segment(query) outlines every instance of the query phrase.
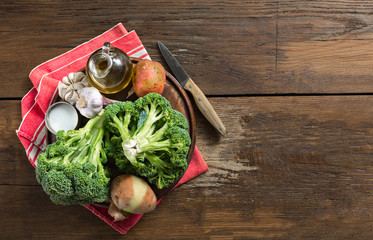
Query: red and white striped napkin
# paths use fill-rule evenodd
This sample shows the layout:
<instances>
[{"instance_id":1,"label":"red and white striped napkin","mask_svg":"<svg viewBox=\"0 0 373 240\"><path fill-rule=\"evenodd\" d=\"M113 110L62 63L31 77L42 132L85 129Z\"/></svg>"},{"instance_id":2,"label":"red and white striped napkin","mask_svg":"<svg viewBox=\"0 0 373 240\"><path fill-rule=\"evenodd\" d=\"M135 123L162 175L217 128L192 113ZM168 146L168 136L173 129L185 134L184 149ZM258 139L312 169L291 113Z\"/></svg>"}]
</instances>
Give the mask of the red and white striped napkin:
<instances>
[{"instance_id":1,"label":"red and white striped napkin","mask_svg":"<svg viewBox=\"0 0 373 240\"><path fill-rule=\"evenodd\" d=\"M151 59L135 31L128 32L121 23L120 23L102 34L61 55L47 61L34 68L29 75L34 87L24 96L21 102L22 114L22 121L16 133L25 149L28 158L31 164L35 167L37 157L41 151L45 151L47 130L44 119L45 113L50 105L54 102L58 94L58 83L71 72L77 72L85 66L90 55L99 48L101 48L104 42L111 42L113 46L121 49L126 52L129 56L144 59ZM84 206L102 219L119 232L125 234L132 227L133 227L142 216L133 214L128 218L118 222L114 222L112 217L108 215L106 208L103 208L93 205ZM197 148L195 148L191 162L186 172L177 185L178 186L208 170L207 166Z\"/></svg>"}]
</instances>

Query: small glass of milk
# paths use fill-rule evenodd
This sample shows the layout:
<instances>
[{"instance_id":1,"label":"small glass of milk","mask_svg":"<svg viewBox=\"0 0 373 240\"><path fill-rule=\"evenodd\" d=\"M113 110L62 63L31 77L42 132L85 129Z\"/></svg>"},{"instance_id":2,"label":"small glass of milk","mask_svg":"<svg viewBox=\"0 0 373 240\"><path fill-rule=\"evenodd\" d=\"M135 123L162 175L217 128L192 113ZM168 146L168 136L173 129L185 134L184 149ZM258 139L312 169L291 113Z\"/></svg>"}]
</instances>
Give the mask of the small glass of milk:
<instances>
[{"instance_id":1,"label":"small glass of milk","mask_svg":"<svg viewBox=\"0 0 373 240\"><path fill-rule=\"evenodd\" d=\"M73 106L66 102L57 102L53 104L48 108L48 109L45 116L45 122L48 129L51 133L56 134L59 130L63 130L66 131L75 129L77 127L79 118L78 119L78 114L76 110Z\"/></svg>"}]
</instances>

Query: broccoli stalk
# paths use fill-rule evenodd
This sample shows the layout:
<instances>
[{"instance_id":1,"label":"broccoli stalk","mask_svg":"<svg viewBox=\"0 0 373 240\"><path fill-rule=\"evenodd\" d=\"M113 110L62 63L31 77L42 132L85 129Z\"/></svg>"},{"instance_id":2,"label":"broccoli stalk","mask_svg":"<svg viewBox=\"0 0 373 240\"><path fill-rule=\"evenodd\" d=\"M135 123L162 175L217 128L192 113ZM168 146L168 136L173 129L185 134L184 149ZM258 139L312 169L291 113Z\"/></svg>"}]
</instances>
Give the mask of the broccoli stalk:
<instances>
[{"instance_id":1,"label":"broccoli stalk","mask_svg":"<svg viewBox=\"0 0 373 240\"><path fill-rule=\"evenodd\" d=\"M163 135L167 128L166 122L163 127L153 133L155 129L155 123L163 117L164 113L161 108L157 108L156 104L150 104L150 107L146 106L143 114L140 114L140 118L146 118L145 122L131 138L127 139L122 142L122 147L125 155L131 162L135 161L139 154L144 153L144 147L153 144L160 139ZM153 148L149 150L154 150Z\"/></svg>"},{"instance_id":2,"label":"broccoli stalk","mask_svg":"<svg viewBox=\"0 0 373 240\"><path fill-rule=\"evenodd\" d=\"M108 198L109 194L109 180L108 172L102 164L107 162L107 158L103 148L104 124L104 120L102 113L97 116L89 120L86 125L78 130L71 130L67 132L59 131L56 136L57 140L55 143L48 145L46 151L38 156L36 171L36 176L38 181L54 203L63 205L78 204L86 205L95 202L101 202Z\"/></svg>"},{"instance_id":3,"label":"broccoli stalk","mask_svg":"<svg viewBox=\"0 0 373 240\"><path fill-rule=\"evenodd\" d=\"M107 149L108 152L117 152L121 149L123 154L110 154L116 159L116 164L121 171L148 177L149 182L156 184L159 189L168 186L180 177L187 167L186 157L189 150L190 142L190 138L187 131L188 125L184 116L180 113L172 109L170 104L165 98L158 94L154 93L150 93L134 102L119 102L107 107L104 114L107 128L114 135L111 139L110 149Z\"/></svg>"}]
</instances>

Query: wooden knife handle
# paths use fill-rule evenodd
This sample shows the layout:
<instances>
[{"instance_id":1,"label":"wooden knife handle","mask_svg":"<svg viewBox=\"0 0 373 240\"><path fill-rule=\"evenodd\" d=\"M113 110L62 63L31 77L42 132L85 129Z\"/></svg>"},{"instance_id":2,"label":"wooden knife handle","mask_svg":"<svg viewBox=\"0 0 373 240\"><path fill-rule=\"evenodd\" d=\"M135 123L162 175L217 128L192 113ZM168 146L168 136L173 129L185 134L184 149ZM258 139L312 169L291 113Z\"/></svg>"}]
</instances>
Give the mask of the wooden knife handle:
<instances>
[{"instance_id":1,"label":"wooden knife handle","mask_svg":"<svg viewBox=\"0 0 373 240\"><path fill-rule=\"evenodd\" d=\"M194 82L190 77L189 79L184 86L184 89L190 91L194 98L196 104L201 112L212 125L225 137L226 135L226 131L225 127L220 119L212 106L206 97L196 84Z\"/></svg>"}]
</instances>

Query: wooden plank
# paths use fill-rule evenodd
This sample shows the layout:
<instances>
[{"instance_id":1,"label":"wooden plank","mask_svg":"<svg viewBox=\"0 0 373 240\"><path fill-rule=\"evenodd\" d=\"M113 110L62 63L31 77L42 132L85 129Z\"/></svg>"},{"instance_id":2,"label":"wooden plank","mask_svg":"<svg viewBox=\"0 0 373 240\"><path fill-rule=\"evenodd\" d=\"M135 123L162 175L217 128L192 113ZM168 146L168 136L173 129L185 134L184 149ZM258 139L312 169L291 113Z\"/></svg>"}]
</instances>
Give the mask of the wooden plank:
<instances>
[{"instance_id":1,"label":"wooden plank","mask_svg":"<svg viewBox=\"0 0 373 240\"><path fill-rule=\"evenodd\" d=\"M209 166L210 171L180 187L166 197L154 212L148 214L127 234L130 239L159 238L165 239L228 238L245 238L346 239L371 239L373 189L373 109L373 96L306 96L302 97L259 97L209 98L227 128L227 138L222 138L197 110L197 145ZM91 238L123 238L103 222L80 206L54 206L33 178L33 171L20 147L15 147L22 153L3 154L0 178L0 203L2 207L0 211L1 239L45 238L66 239ZM2 114L9 113L5 121L10 122L9 128L0 127L0 135L11 136L14 132L15 120L20 114L18 101L0 101ZM8 141L0 140L5 149L19 145L16 137L9 137Z\"/></svg>"},{"instance_id":2,"label":"wooden plank","mask_svg":"<svg viewBox=\"0 0 373 240\"><path fill-rule=\"evenodd\" d=\"M373 54L369 49L373 47L371 26L373 21L371 14L373 8L372 1L279 1L278 8L278 31L277 78L281 81L275 89L276 92L305 93L373 93L373 87L371 83Z\"/></svg>"},{"instance_id":3,"label":"wooden plank","mask_svg":"<svg viewBox=\"0 0 373 240\"><path fill-rule=\"evenodd\" d=\"M320 1L316 2L302 1L259 1L220 2L211 1L178 1L177 5L159 1L134 1L102 3L81 2L76 10L70 7L77 3L66 1L51 1L47 3L39 0L27 1L0 2L1 35L0 46L3 57L3 63L0 67L0 76L3 86L0 90L0 98L22 97L32 86L28 78L29 72L37 65L67 51L105 31L121 21L130 30L135 29L154 60L163 62L156 45L157 40L163 41L173 52L203 91L209 95L234 94L319 93L350 93L373 92L370 80L372 73L372 55L370 51L372 35L370 30L372 21L370 14L373 6L370 1Z\"/></svg>"},{"instance_id":4,"label":"wooden plank","mask_svg":"<svg viewBox=\"0 0 373 240\"><path fill-rule=\"evenodd\" d=\"M224 1L218 3L214 1L180 1L176 4L171 4L166 1L125 1L103 2L82 1L78 3L74 1L47 1L35 0L29 1L17 0L0 3L0 30L1 34L0 43L0 50L2 54L2 63L0 67L0 77L3 86L0 90L0 98L9 97L21 97L32 87L27 74L40 63L59 55L98 35L120 22L129 30L136 30L140 38L154 60L163 62L156 44L158 40L163 41L174 53L199 86L208 94L243 94L253 92L259 93L264 80L268 79L275 66L275 1L259 1L255 0L234 2Z\"/></svg>"},{"instance_id":5,"label":"wooden plank","mask_svg":"<svg viewBox=\"0 0 373 240\"><path fill-rule=\"evenodd\" d=\"M65 2L23 1L19 0L0 4L1 33L0 46L3 57L3 63L0 67L0 76L3 86L0 90L0 98L22 97L32 86L27 76L36 65L65 52L103 32L121 21L130 30L135 29L154 60L163 62L156 45L157 40L163 41L173 52L203 91L209 95L233 94L319 93L350 93L373 92L370 80L372 73L372 55L370 51L372 35L370 29L372 18L369 14L373 6L369 1L320 1L316 2L302 1L259 1L219 2L211 1L179 1L176 6L160 1L134 1L103 3L82 2L78 9L72 10L71 6L77 3Z\"/></svg>"},{"instance_id":6,"label":"wooden plank","mask_svg":"<svg viewBox=\"0 0 373 240\"><path fill-rule=\"evenodd\" d=\"M0 157L1 161L0 174L0 184L21 184L28 185L32 184L36 185L35 175L32 167L28 160L27 161L25 150L17 137L16 132L21 122L21 110L20 101L9 100L5 101L3 99L0 103L0 122L2 123L0 127Z\"/></svg>"}]
</instances>

